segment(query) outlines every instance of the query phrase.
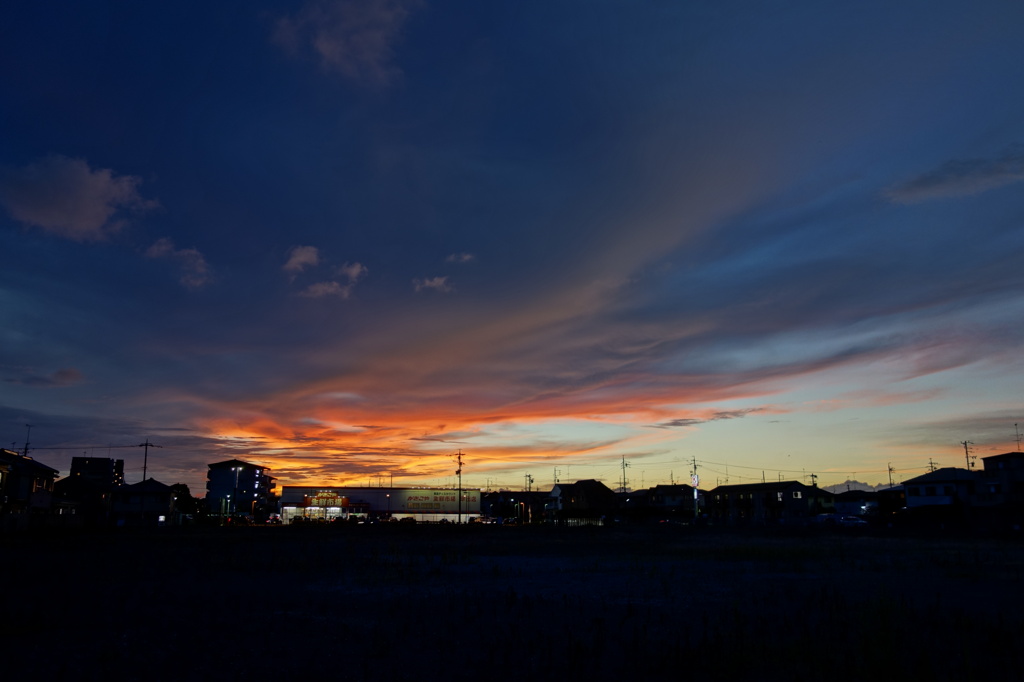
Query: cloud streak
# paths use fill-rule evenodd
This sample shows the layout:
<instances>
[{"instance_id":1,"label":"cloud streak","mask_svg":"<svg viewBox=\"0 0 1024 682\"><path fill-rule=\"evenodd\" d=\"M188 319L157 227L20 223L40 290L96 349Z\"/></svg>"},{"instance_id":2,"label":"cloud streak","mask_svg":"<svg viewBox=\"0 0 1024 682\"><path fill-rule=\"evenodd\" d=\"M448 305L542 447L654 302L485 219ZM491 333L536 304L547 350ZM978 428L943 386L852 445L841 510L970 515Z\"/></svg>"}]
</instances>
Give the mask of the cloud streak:
<instances>
[{"instance_id":1,"label":"cloud streak","mask_svg":"<svg viewBox=\"0 0 1024 682\"><path fill-rule=\"evenodd\" d=\"M72 386L82 382L83 376L79 370L74 368L61 368L47 375L42 375L32 372L23 373L19 376L6 378L7 383L29 386L48 388Z\"/></svg>"},{"instance_id":2,"label":"cloud streak","mask_svg":"<svg viewBox=\"0 0 1024 682\"><path fill-rule=\"evenodd\" d=\"M956 159L948 161L939 167L887 190L885 195L892 201L905 204L913 204L934 200L975 195L1024 180L1024 147L1017 146L1006 150L1000 157L990 158Z\"/></svg>"},{"instance_id":3,"label":"cloud streak","mask_svg":"<svg viewBox=\"0 0 1024 682\"><path fill-rule=\"evenodd\" d=\"M418 293L423 291L430 290L442 293L450 293L454 291L454 287L448 282L448 276L439 276L430 278L417 278L412 281L413 285L414 291Z\"/></svg>"}]
</instances>

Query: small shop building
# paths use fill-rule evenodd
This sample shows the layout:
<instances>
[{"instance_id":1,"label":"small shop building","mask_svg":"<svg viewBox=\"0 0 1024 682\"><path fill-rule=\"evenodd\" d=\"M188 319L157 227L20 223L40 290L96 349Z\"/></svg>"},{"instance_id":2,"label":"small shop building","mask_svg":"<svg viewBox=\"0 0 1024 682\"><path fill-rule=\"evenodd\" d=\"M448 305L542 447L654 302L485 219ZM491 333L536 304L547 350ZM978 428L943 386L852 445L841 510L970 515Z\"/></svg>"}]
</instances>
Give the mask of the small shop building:
<instances>
[{"instance_id":1,"label":"small shop building","mask_svg":"<svg viewBox=\"0 0 1024 682\"><path fill-rule=\"evenodd\" d=\"M428 488L340 487L282 486L280 502L282 524L289 524L299 519L324 521L347 520L354 518L401 520L407 517L419 522L436 522L465 523L480 517L481 490L474 489Z\"/></svg>"}]
</instances>

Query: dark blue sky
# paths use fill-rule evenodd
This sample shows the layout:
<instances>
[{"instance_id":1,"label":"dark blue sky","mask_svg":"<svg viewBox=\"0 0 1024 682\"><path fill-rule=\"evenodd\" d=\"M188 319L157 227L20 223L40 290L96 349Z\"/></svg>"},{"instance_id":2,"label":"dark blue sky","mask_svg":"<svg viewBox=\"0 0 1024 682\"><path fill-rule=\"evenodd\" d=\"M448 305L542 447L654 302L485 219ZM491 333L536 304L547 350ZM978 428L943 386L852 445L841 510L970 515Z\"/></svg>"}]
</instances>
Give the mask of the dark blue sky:
<instances>
[{"instance_id":1,"label":"dark blue sky","mask_svg":"<svg viewBox=\"0 0 1024 682\"><path fill-rule=\"evenodd\" d=\"M36 458L66 472L76 450L127 458L128 478L141 475L141 453L102 446L163 443L149 470L160 480L201 486L207 463L236 456L268 464L283 482L364 482L379 472L412 482L446 482L454 450L467 452L469 483L517 485L525 473L618 480L621 457L631 460L634 485L681 479L696 456L709 478L777 476L881 482L890 462L911 473L935 457L949 466L963 461L959 441L972 440L979 455L1012 450L1020 411L1024 235L1024 6L1014 2L910 2L464 3L392 0L221 3L15 2L0 7L0 245L7 256L0 278L0 422L7 442L21 448L30 423Z\"/></svg>"}]
</instances>

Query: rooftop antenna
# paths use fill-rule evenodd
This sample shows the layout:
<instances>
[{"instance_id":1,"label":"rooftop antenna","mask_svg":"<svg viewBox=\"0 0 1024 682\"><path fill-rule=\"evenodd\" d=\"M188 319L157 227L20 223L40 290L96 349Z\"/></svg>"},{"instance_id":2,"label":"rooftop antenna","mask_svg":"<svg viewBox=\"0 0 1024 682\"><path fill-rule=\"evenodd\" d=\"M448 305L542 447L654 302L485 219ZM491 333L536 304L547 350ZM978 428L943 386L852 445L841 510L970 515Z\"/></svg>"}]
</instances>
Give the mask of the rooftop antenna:
<instances>
[{"instance_id":1,"label":"rooftop antenna","mask_svg":"<svg viewBox=\"0 0 1024 682\"><path fill-rule=\"evenodd\" d=\"M147 476L148 454L148 447L154 447L161 448L162 446L157 445L150 443L148 436L146 440L143 444L139 444L138 447L144 447L144 457L143 478L143 482L145 481Z\"/></svg>"},{"instance_id":2,"label":"rooftop antenna","mask_svg":"<svg viewBox=\"0 0 1024 682\"><path fill-rule=\"evenodd\" d=\"M23 453L25 457L28 457L29 448L30 442L29 442L32 425L26 423L27 430L26 439L24 445L24 449Z\"/></svg>"}]
</instances>

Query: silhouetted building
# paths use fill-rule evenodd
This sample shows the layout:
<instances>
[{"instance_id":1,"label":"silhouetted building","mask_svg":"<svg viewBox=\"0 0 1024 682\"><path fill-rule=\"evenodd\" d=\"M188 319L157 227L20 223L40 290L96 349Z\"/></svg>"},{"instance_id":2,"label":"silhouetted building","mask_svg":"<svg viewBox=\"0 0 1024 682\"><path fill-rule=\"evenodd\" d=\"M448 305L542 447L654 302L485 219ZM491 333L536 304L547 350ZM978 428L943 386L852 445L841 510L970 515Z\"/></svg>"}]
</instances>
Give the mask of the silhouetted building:
<instances>
[{"instance_id":1,"label":"silhouetted building","mask_svg":"<svg viewBox=\"0 0 1024 682\"><path fill-rule=\"evenodd\" d=\"M52 509L54 481L58 474L58 470L42 464L29 457L7 449L0 449L0 527L18 529L27 527L34 516L48 515Z\"/></svg>"},{"instance_id":2,"label":"silhouetted building","mask_svg":"<svg viewBox=\"0 0 1024 682\"><path fill-rule=\"evenodd\" d=\"M710 511L713 518L723 522L741 525L805 524L819 514L832 512L834 508L834 495L815 486L806 486L796 480L719 486L710 492Z\"/></svg>"},{"instance_id":3,"label":"silhouetted building","mask_svg":"<svg viewBox=\"0 0 1024 682\"><path fill-rule=\"evenodd\" d=\"M273 492L275 479L268 475L269 468L235 459L208 465L206 502L210 513L224 517L239 515L261 517L271 512L276 512L277 502Z\"/></svg>"},{"instance_id":4,"label":"silhouetted building","mask_svg":"<svg viewBox=\"0 0 1024 682\"><path fill-rule=\"evenodd\" d=\"M850 490L835 494L834 503L835 513L839 515L850 515L864 517L877 515L879 506L878 495L874 491L856 490Z\"/></svg>"},{"instance_id":5,"label":"silhouetted building","mask_svg":"<svg viewBox=\"0 0 1024 682\"><path fill-rule=\"evenodd\" d=\"M111 522L111 505L113 492L124 484L123 460L89 457L73 457L69 476L54 482L54 496L56 513L60 518L61 525L70 526L101 526Z\"/></svg>"},{"instance_id":6,"label":"silhouetted building","mask_svg":"<svg viewBox=\"0 0 1024 682\"><path fill-rule=\"evenodd\" d=\"M481 490L466 488L460 490L450 488L327 487L283 486L280 499L281 519L286 524L308 521L330 522L357 519L391 518L400 520L408 518L421 522L468 522L481 514Z\"/></svg>"},{"instance_id":7,"label":"silhouetted building","mask_svg":"<svg viewBox=\"0 0 1024 682\"><path fill-rule=\"evenodd\" d=\"M1024 453L1015 451L982 458L984 469L982 473L984 483L987 487L987 491L993 495L997 504L1015 508L1024 507Z\"/></svg>"},{"instance_id":8,"label":"silhouetted building","mask_svg":"<svg viewBox=\"0 0 1024 682\"><path fill-rule=\"evenodd\" d=\"M124 484L124 460L107 458L85 457L73 457L69 477L90 481L104 487L116 487Z\"/></svg>"},{"instance_id":9,"label":"silhouetted building","mask_svg":"<svg viewBox=\"0 0 1024 682\"><path fill-rule=\"evenodd\" d=\"M614 515L618 508L617 494L598 480L580 480L575 483L560 483L555 485L550 492L551 501L549 507L550 516L557 524L578 525L601 524Z\"/></svg>"},{"instance_id":10,"label":"silhouetted building","mask_svg":"<svg viewBox=\"0 0 1024 682\"><path fill-rule=\"evenodd\" d=\"M172 487L150 478L138 483L118 487L112 495L111 512L118 525L141 526L159 526L170 525L176 522L175 505L175 495Z\"/></svg>"},{"instance_id":11,"label":"silhouetted building","mask_svg":"<svg viewBox=\"0 0 1024 682\"><path fill-rule=\"evenodd\" d=\"M946 467L903 481L906 500L906 508L911 509L918 507L951 506L965 507L978 502L975 498L980 477L979 472L951 467Z\"/></svg>"},{"instance_id":12,"label":"silhouetted building","mask_svg":"<svg viewBox=\"0 0 1024 682\"><path fill-rule=\"evenodd\" d=\"M550 501L550 494L546 491L528 491L501 490L482 493L481 514L496 522L504 524L523 524L543 522L547 516L546 511Z\"/></svg>"}]
</instances>

